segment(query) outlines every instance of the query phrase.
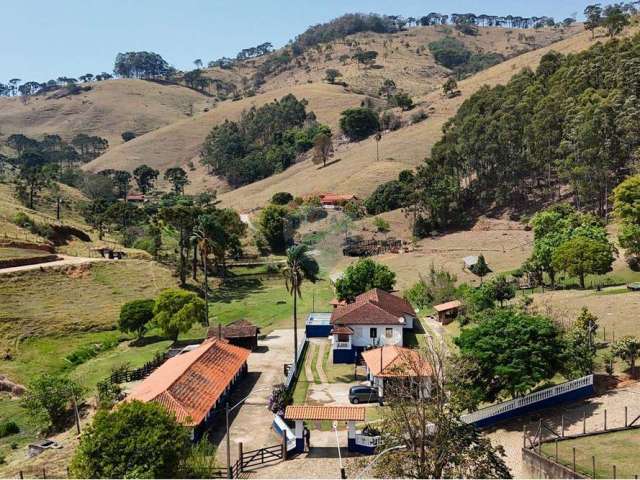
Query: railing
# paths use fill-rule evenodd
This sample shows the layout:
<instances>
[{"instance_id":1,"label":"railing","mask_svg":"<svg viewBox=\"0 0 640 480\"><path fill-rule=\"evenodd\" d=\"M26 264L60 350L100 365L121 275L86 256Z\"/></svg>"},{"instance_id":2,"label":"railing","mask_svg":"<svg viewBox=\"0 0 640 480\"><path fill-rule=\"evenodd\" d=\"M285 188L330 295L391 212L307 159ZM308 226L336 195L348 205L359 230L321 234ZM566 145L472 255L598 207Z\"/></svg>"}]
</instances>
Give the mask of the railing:
<instances>
[{"instance_id":1,"label":"railing","mask_svg":"<svg viewBox=\"0 0 640 480\"><path fill-rule=\"evenodd\" d=\"M306 320L305 324L310 326L321 325L330 325L331 321L331 313L315 312L310 314L309 314Z\"/></svg>"},{"instance_id":2,"label":"railing","mask_svg":"<svg viewBox=\"0 0 640 480\"><path fill-rule=\"evenodd\" d=\"M356 444L367 447L375 447L379 446L382 442L382 436L369 436L360 434L356 434L355 439Z\"/></svg>"},{"instance_id":3,"label":"railing","mask_svg":"<svg viewBox=\"0 0 640 480\"><path fill-rule=\"evenodd\" d=\"M300 366L301 360L303 357L306 349L307 341L306 335L303 335L302 339L298 347L298 356L296 359L295 365L294 363L289 370L284 384L287 390L291 388L293 381L296 377Z\"/></svg>"},{"instance_id":4,"label":"railing","mask_svg":"<svg viewBox=\"0 0 640 480\"><path fill-rule=\"evenodd\" d=\"M277 433L286 437L286 447L288 452L296 448L296 438L294 433L291 429L286 423L278 414L274 415L273 426Z\"/></svg>"},{"instance_id":5,"label":"railing","mask_svg":"<svg viewBox=\"0 0 640 480\"><path fill-rule=\"evenodd\" d=\"M156 356L153 360L148 362L143 366L137 369L116 370L104 381L114 384L120 384L143 379L147 377L168 359L169 355L167 353Z\"/></svg>"},{"instance_id":6,"label":"railing","mask_svg":"<svg viewBox=\"0 0 640 480\"><path fill-rule=\"evenodd\" d=\"M594 375L589 375L584 377L558 385L509 401L488 407L472 413L462 416L462 420L467 423L474 423L502 414L558 396L573 391L589 386L594 384Z\"/></svg>"},{"instance_id":7,"label":"railing","mask_svg":"<svg viewBox=\"0 0 640 480\"><path fill-rule=\"evenodd\" d=\"M351 342L335 342L335 346L334 349L343 350L350 350L352 347Z\"/></svg>"}]
</instances>

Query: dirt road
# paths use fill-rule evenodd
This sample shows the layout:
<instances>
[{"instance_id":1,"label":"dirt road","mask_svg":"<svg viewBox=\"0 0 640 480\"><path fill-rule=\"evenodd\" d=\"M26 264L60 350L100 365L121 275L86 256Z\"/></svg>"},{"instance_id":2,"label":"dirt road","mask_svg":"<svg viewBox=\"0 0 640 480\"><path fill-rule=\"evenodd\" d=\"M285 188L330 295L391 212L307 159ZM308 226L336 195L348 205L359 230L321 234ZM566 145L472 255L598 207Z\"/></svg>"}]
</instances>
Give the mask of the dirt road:
<instances>
[{"instance_id":1,"label":"dirt road","mask_svg":"<svg viewBox=\"0 0 640 480\"><path fill-rule=\"evenodd\" d=\"M102 258L78 257L63 255L58 255L61 259L56 261L30 265L0 269L0 275L26 271L43 269L55 267L75 265L80 265L90 263L109 261L108 259Z\"/></svg>"}]
</instances>

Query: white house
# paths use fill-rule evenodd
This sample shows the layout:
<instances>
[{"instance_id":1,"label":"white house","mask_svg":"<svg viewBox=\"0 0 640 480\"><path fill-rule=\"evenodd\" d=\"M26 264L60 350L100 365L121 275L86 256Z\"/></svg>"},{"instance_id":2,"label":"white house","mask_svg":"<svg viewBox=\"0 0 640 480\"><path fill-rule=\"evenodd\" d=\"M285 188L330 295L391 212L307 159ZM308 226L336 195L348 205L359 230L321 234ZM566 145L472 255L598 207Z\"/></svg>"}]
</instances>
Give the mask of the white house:
<instances>
[{"instance_id":1,"label":"white house","mask_svg":"<svg viewBox=\"0 0 640 480\"><path fill-rule=\"evenodd\" d=\"M354 302L336 307L331 315L333 354L333 363L354 363L359 353L368 348L393 345L403 347L403 333L405 329L413 329L416 313L408 301L379 289L374 289L356 297Z\"/></svg>"},{"instance_id":2,"label":"white house","mask_svg":"<svg viewBox=\"0 0 640 480\"><path fill-rule=\"evenodd\" d=\"M390 346L367 350L361 354L366 366L368 378L372 386L377 387L379 397L383 399L385 392L385 387L394 382L402 382L406 387L413 385L421 395L428 396L431 388L431 380L433 376L433 369L424 357L416 350L395 346Z\"/></svg>"}]
</instances>

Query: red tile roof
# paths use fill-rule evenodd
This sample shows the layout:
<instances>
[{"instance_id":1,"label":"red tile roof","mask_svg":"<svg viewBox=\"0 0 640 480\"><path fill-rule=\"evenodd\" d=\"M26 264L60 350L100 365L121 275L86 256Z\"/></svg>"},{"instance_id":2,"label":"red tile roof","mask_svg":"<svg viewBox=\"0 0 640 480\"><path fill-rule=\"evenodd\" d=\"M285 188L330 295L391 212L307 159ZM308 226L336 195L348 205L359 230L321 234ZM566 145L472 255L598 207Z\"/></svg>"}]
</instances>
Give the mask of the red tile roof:
<instances>
[{"instance_id":1,"label":"red tile roof","mask_svg":"<svg viewBox=\"0 0 640 480\"><path fill-rule=\"evenodd\" d=\"M415 312L412 306L406 300L379 289L373 289L356 297L355 302L342 306L338 306L332 313L331 320L332 324L368 324L393 325L404 324L403 315L416 316Z\"/></svg>"},{"instance_id":2,"label":"red tile roof","mask_svg":"<svg viewBox=\"0 0 640 480\"><path fill-rule=\"evenodd\" d=\"M187 426L195 426L201 423L247 361L251 351L229 344L226 340L207 339L196 349L169 359L133 390L126 400L154 401L161 404L176 415L177 420Z\"/></svg>"},{"instance_id":3,"label":"red tile roof","mask_svg":"<svg viewBox=\"0 0 640 480\"><path fill-rule=\"evenodd\" d=\"M364 421L366 412L365 407L337 406L321 406L299 405L291 405L286 407L285 414L285 419L290 420L324 420L347 421Z\"/></svg>"},{"instance_id":4,"label":"red tile roof","mask_svg":"<svg viewBox=\"0 0 640 480\"><path fill-rule=\"evenodd\" d=\"M455 301L448 302L443 304L437 305L433 307L437 312L444 312L456 309L461 307L462 303L459 301L455 300Z\"/></svg>"},{"instance_id":5,"label":"red tile roof","mask_svg":"<svg viewBox=\"0 0 640 480\"><path fill-rule=\"evenodd\" d=\"M354 331L350 328L346 326L342 325L338 325L332 329L331 334L336 334L353 335Z\"/></svg>"},{"instance_id":6,"label":"red tile roof","mask_svg":"<svg viewBox=\"0 0 640 480\"><path fill-rule=\"evenodd\" d=\"M373 376L384 377L433 376L433 370L431 366L426 360L418 351L406 348L395 346L385 346L385 347L369 350L362 353L362 357Z\"/></svg>"},{"instance_id":7,"label":"red tile roof","mask_svg":"<svg viewBox=\"0 0 640 480\"><path fill-rule=\"evenodd\" d=\"M231 323L221 328L223 338L238 338L255 337L260 331L260 329L247 320L242 319ZM208 333L208 337L218 337L219 326L214 326L209 329Z\"/></svg>"},{"instance_id":8,"label":"red tile roof","mask_svg":"<svg viewBox=\"0 0 640 480\"><path fill-rule=\"evenodd\" d=\"M344 195L328 193L320 195L320 199L322 204L335 204L344 202L345 203L350 201L356 199L355 195L351 194L342 194Z\"/></svg>"}]
</instances>

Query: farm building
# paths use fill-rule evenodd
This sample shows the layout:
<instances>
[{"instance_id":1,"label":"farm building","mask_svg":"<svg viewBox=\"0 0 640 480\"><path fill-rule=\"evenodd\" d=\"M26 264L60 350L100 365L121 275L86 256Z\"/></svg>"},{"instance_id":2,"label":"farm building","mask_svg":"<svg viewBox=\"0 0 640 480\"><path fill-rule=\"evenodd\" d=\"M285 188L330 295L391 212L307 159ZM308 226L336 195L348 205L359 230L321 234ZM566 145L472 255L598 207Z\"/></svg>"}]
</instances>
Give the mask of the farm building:
<instances>
[{"instance_id":1,"label":"farm building","mask_svg":"<svg viewBox=\"0 0 640 480\"><path fill-rule=\"evenodd\" d=\"M356 196L351 194L322 193L316 196L320 199L321 204L324 208L331 209L340 208L350 201L358 200Z\"/></svg>"},{"instance_id":2,"label":"farm building","mask_svg":"<svg viewBox=\"0 0 640 480\"><path fill-rule=\"evenodd\" d=\"M260 329L247 320L242 319L231 323L225 326L211 327L208 332L208 338L220 336L231 344L248 349L252 351L257 348L258 340Z\"/></svg>"},{"instance_id":3,"label":"farm building","mask_svg":"<svg viewBox=\"0 0 640 480\"><path fill-rule=\"evenodd\" d=\"M346 305L336 307L331 314L333 357L333 363L351 363L355 362L359 353L369 347L385 345L395 345L402 346L404 329L413 329L416 314L412 306L406 300L379 289L374 289L356 297L355 301Z\"/></svg>"},{"instance_id":4,"label":"farm building","mask_svg":"<svg viewBox=\"0 0 640 480\"><path fill-rule=\"evenodd\" d=\"M438 315L438 321L444 325L451 323L455 318L457 318L463 305L460 301L455 300L442 304L433 306Z\"/></svg>"},{"instance_id":5,"label":"farm building","mask_svg":"<svg viewBox=\"0 0 640 480\"><path fill-rule=\"evenodd\" d=\"M378 394L380 398L384 398L384 392L385 382L388 386L391 382L404 382L408 379L417 378L425 378L429 379L433 374L433 370L430 364L426 360L418 351L397 346L384 346L379 348L368 350L361 354L366 366L368 375L371 385L378 388ZM429 380L424 384L429 386Z\"/></svg>"},{"instance_id":6,"label":"farm building","mask_svg":"<svg viewBox=\"0 0 640 480\"><path fill-rule=\"evenodd\" d=\"M250 354L249 350L231 344L227 341L214 338L206 340L196 348L168 360L132 390L126 401L138 400L144 402L158 402L175 415L177 420L184 425L193 429L192 436L194 440L199 440L210 425L216 409L224 403L233 387L247 372L247 360Z\"/></svg>"}]
</instances>

